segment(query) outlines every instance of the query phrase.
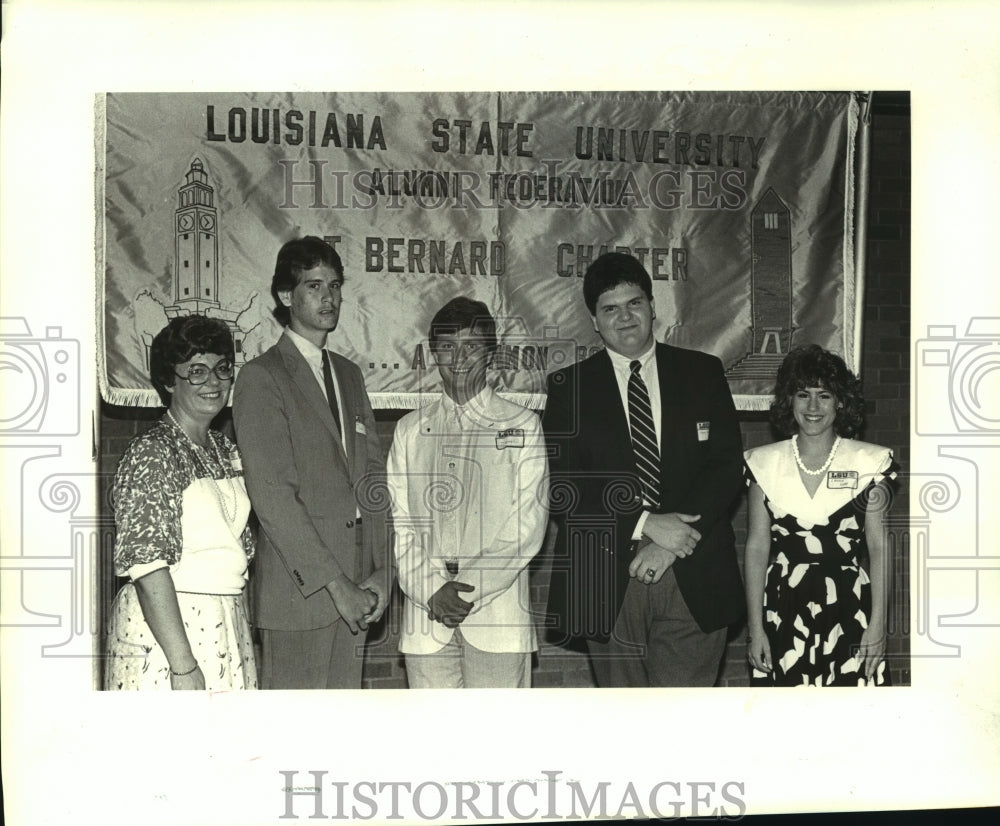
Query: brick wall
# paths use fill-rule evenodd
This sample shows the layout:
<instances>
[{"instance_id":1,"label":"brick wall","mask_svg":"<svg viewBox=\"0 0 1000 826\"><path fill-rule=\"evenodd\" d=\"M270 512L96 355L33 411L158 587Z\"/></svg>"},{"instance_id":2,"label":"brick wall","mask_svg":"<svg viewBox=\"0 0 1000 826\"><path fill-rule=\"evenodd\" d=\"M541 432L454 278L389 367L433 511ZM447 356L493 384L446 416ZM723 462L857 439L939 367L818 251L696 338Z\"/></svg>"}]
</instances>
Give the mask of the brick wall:
<instances>
[{"instance_id":1,"label":"brick wall","mask_svg":"<svg viewBox=\"0 0 1000 826\"><path fill-rule=\"evenodd\" d=\"M911 138L908 94L875 94L872 127L872 160L870 189L862 380L868 409L866 440L891 447L902 469L897 495L888 517L892 591L889 607L888 658L894 685L910 685L908 497L907 472L910 467L910 361L912 349L910 319L911 296L910 247Z\"/></svg>"},{"instance_id":2,"label":"brick wall","mask_svg":"<svg viewBox=\"0 0 1000 826\"><path fill-rule=\"evenodd\" d=\"M862 377L868 409L867 427L863 439L891 447L905 470L909 466L910 250L910 129L908 99L903 96L876 94L873 108L867 276L865 288ZM889 519L893 593L890 602L890 637L888 647L893 683L909 685L908 592L908 550L905 527L908 511L906 484L901 485ZM398 638L399 596L397 592L384 620L369 635L370 652L365 668L366 688L402 688L406 685L401 656L395 651ZM101 452L103 478L108 481L129 439L149 426L161 412L102 405ZM594 685L586 657L543 644L534 661L533 680L535 687L577 687ZM744 627L732 630L718 684L728 686L748 685ZM741 415L741 427L746 448L772 441L765 414L748 413ZM544 554L533 565L532 595L539 612L543 611L548 574ZM378 431L387 451L399 411L377 411ZM733 516L741 562L746 533L746 507L743 501ZM105 550L105 571L109 571L109 549ZM231 422L223 419L224 430Z\"/></svg>"}]
</instances>

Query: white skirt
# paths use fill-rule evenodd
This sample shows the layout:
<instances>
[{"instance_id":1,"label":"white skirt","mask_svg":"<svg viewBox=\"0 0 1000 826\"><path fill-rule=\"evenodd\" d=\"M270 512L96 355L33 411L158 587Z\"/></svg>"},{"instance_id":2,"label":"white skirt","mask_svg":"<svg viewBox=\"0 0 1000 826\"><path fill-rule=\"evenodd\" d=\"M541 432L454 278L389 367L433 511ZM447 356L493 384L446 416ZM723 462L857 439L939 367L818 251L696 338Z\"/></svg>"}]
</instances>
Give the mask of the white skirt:
<instances>
[{"instance_id":1,"label":"white skirt","mask_svg":"<svg viewBox=\"0 0 1000 826\"><path fill-rule=\"evenodd\" d=\"M192 651L204 675L207 690L240 690L257 688L257 673L252 641L243 595L215 595L178 592L177 597L181 615ZM171 690L169 664L144 618L134 586L129 582L119 592L113 604L108 636L108 655L105 663L104 686L105 690Z\"/></svg>"}]
</instances>

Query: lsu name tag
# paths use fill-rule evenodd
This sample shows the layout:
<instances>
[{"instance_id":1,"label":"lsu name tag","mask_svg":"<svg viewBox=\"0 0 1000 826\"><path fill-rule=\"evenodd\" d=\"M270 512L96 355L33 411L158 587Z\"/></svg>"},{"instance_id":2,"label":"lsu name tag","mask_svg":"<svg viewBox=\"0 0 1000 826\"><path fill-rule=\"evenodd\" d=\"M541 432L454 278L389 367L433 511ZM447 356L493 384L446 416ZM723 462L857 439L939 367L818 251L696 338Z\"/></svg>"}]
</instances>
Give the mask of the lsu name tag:
<instances>
[{"instance_id":1,"label":"lsu name tag","mask_svg":"<svg viewBox=\"0 0 1000 826\"><path fill-rule=\"evenodd\" d=\"M519 428L513 428L499 432L496 437L496 449L502 450L508 447L517 448L524 448L524 430Z\"/></svg>"},{"instance_id":2,"label":"lsu name tag","mask_svg":"<svg viewBox=\"0 0 1000 826\"><path fill-rule=\"evenodd\" d=\"M827 487L831 489L857 489L859 482L859 475L857 471L829 471L827 475Z\"/></svg>"},{"instance_id":3,"label":"lsu name tag","mask_svg":"<svg viewBox=\"0 0 1000 826\"><path fill-rule=\"evenodd\" d=\"M710 435L710 421L704 421L702 422L696 422L697 440L700 442L708 440Z\"/></svg>"}]
</instances>

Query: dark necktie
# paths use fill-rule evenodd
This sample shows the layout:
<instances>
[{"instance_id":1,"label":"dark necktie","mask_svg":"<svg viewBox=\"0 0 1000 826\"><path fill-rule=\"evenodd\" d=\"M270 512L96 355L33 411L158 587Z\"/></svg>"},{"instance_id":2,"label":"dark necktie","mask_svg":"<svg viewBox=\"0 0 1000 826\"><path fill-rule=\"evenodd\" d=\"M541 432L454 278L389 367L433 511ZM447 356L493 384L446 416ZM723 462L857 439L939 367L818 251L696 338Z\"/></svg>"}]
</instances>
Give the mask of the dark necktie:
<instances>
[{"instance_id":1,"label":"dark necktie","mask_svg":"<svg viewBox=\"0 0 1000 826\"><path fill-rule=\"evenodd\" d=\"M337 427L338 432L342 435L342 431L334 384L333 380L331 363L328 351L324 348L322 351L323 371L323 375L324 385L330 409Z\"/></svg>"},{"instance_id":2,"label":"dark necktie","mask_svg":"<svg viewBox=\"0 0 1000 826\"><path fill-rule=\"evenodd\" d=\"M648 390L640 374L641 362L637 360L630 362L631 373L628 383L628 400L631 437L636 465L642 483L644 498L648 506L654 509L659 507L660 501L659 483L660 479L660 458Z\"/></svg>"}]
</instances>

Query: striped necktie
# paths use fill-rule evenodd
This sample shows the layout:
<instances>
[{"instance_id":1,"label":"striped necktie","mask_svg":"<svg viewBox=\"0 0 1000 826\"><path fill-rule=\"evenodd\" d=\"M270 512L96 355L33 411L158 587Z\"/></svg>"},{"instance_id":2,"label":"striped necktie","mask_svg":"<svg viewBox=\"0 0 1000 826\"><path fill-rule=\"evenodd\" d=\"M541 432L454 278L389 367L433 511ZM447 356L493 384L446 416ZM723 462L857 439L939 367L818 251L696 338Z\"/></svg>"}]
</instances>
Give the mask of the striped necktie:
<instances>
[{"instance_id":1,"label":"striped necktie","mask_svg":"<svg viewBox=\"0 0 1000 826\"><path fill-rule=\"evenodd\" d=\"M640 374L641 361L635 360L630 363L631 374L628 383L628 400L631 437L636 465L642 484L645 502L648 507L655 509L660 506L660 458L648 390Z\"/></svg>"}]
</instances>

